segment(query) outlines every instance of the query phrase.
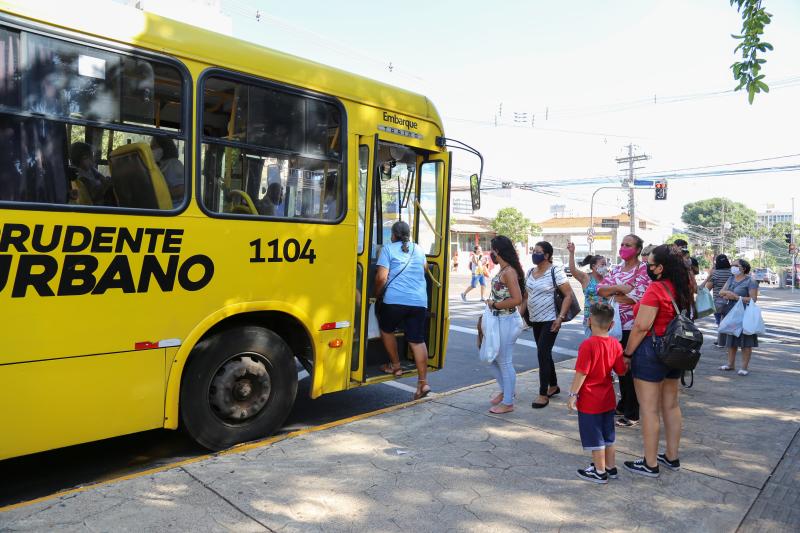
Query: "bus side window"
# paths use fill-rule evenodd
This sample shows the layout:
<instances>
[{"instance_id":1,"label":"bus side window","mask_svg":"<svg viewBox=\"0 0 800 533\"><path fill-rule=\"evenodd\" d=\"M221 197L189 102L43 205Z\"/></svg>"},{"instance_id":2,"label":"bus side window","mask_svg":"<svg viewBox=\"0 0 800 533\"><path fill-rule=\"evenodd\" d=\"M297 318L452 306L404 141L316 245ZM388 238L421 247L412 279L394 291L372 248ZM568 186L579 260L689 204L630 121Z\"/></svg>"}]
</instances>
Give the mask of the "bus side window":
<instances>
[{"instance_id":1,"label":"bus side window","mask_svg":"<svg viewBox=\"0 0 800 533\"><path fill-rule=\"evenodd\" d=\"M0 26L0 46L5 64L0 77L0 151L0 202L98 206L149 209L171 209L183 204L186 194L187 174L181 162L185 137L181 96L184 82L178 69L168 64L43 35ZM112 165L112 155L127 144L143 143L147 147L154 138L173 145L174 158L171 168L143 148L137 154L127 152ZM161 181L167 180L167 202L163 201Z\"/></svg>"},{"instance_id":2,"label":"bus side window","mask_svg":"<svg viewBox=\"0 0 800 533\"><path fill-rule=\"evenodd\" d=\"M212 213L332 221L340 219L345 209L344 194L346 184L344 178L340 128L341 114L338 108L324 99L297 94L288 89L275 88L271 83L247 83L214 75L205 80L203 122L198 130L204 132L201 148L203 155L201 199L205 208Z\"/></svg>"}]
</instances>

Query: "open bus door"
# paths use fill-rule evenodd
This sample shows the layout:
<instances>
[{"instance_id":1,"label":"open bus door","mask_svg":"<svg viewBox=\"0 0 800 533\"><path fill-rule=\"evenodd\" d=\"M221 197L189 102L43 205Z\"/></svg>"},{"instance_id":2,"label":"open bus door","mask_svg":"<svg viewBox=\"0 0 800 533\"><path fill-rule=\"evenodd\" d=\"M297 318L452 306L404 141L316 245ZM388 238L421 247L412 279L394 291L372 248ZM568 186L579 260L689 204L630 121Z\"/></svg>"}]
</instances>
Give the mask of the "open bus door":
<instances>
[{"instance_id":1,"label":"open bus door","mask_svg":"<svg viewBox=\"0 0 800 533\"><path fill-rule=\"evenodd\" d=\"M443 365L447 323L447 306L446 289L448 255L446 225L449 186L446 180L449 167L449 155L430 155L410 147L361 136L359 142L359 225L363 219L363 247L360 239L357 261L357 290L356 319L351 366L351 380L360 383L390 377L378 368L389 360L380 338L368 339L368 307L375 301L374 286L378 258L383 246L391 242L391 226L400 219L411 225L413 245L424 247L430 272L426 279L429 300L426 342L429 353L429 367L439 368ZM415 368L410 349L402 331L398 330L395 335L403 371L413 372Z\"/></svg>"}]
</instances>

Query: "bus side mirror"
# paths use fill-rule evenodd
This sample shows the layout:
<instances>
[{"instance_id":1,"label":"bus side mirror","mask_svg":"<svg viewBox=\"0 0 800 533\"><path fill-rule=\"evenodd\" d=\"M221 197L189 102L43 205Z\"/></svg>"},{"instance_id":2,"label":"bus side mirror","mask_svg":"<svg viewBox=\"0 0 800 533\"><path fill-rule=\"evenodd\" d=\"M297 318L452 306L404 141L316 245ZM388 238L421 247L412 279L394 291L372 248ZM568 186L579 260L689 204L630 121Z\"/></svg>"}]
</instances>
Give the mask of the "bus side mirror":
<instances>
[{"instance_id":1,"label":"bus side mirror","mask_svg":"<svg viewBox=\"0 0 800 533\"><path fill-rule=\"evenodd\" d=\"M470 177L470 186L472 209L474 211L480 210L480 180L478 174L472 174Z\"/></svg>"}]
</instances>

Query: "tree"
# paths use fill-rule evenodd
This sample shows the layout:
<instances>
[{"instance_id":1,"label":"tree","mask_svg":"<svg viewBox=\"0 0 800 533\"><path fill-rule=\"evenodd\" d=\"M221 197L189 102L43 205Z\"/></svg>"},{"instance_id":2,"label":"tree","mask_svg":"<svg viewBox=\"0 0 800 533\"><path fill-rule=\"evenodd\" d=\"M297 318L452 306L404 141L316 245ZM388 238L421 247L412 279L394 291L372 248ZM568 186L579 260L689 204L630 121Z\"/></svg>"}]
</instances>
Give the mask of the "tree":
<instances>
[{"instance_id":1,"label":"tree","mask_svg":"<svg viewBox=\"0 0 800 533\"><path fill-rule=\"evenodd\" d=\"M769 87L763 80L766 75L760 74L761 66L766 63L765 59L756 57L758 52L765 53L769 50L773 50L773 46L767 42L761 41L765 26L771 22L772 14L768 13L762 5L762 0L730 0L730 5L735 6L742 17L742 25L741 34L732 36L733 38L741 41L734 50L734 54L741 50L742 54L742 61L737 61L731 65L734 77L739 83L735 90L746 89L749 103L752 104L756 93L769 92Z\"/></svg>"},{"instance_id":2,"label":"tree","mask_svg":"<svg viewBox=\"0 0 800 533\"><path fill-rule=\"evenodd\" d=\"M521 242L526 243L529 235L536 234L541 232L541 228L525 217L518 209L511 207L499 209L496 216L490 223L491 228L499 235L505 235L515 243Z\"/></svg>"},{"instance_id":3,"label":"tree","mask_svg":"<svg viewBox=\"0 0 800 533\"><path fill-rule=\"evenodd\" d=\"M670 244L674 243L674 241L678 239L682 239L689 243L691 238L687 235L683 233L675 233L670 236L670 237L666 239L665 244Z\"/></svg>"},{"instance_id":4,"label":"tree","mask_svg":"<svg viewBox=\"0 0 800 533\"><path fill-rule=\"evenodd\" d=\"M711 241L721 242L723 235L723 216L725 221L724 235L726 248L730 249L732 241L738 238L746 236L752 236L754 232L756 219L756 212L742 204L723 198L713 198L687 204L684 207L681 219L694 232L700 233Z\"/></svg>"}]
</instances>

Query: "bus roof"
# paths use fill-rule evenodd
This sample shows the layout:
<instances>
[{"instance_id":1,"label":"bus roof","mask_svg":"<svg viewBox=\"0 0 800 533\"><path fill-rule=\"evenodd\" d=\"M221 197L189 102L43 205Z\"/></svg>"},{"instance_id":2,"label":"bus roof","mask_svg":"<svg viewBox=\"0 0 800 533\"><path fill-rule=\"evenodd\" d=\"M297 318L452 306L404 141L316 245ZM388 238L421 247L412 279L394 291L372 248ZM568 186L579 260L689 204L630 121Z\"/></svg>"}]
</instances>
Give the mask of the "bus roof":
<instances>
[{"instance_id":1,"label":"bus roof","mask_svg":"<svg viewBox=\"0 0 800 533\"><path fill-rule=\"evenodd\" d=\"M122 5L91 1L72 3L66 9L63 0L13 1L0 0L0 10L25 18L115 41L125 44L134 45L175 56L221 66L245 73L263 76L267 71L270 79L380 108L418 117L435 123L441 127L441 121L435 106L424 96L380 82L295 56L257 45L243 40L217 33Z\"/></svg>"}]
</instances>

